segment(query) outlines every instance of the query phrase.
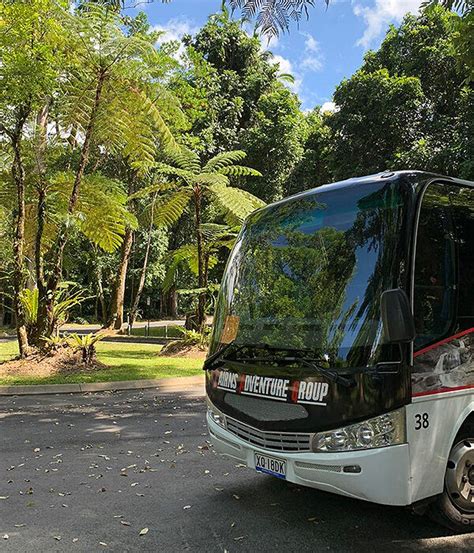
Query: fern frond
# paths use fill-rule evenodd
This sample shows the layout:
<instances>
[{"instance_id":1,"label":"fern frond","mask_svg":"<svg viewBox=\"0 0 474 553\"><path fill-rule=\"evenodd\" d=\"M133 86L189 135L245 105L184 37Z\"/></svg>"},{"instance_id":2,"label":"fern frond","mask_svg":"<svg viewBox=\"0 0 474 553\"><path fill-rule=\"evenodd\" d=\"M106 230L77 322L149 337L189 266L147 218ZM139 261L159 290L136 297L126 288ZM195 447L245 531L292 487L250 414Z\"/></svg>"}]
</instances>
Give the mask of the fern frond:
<instances>
[{"instance_id":1,"label":"fern frond","mask_svg":"<svg viewBox=\"0 0 474 553\"><path fill-rule=\"evenodd\" d=\"M177 152L180 148L165 121L160 110L159 110L154 102L142 91L136 91L137 101L141 103L142 108L152 120L159 137L162 143L164 150L170 153Z\"/></svg>"},{"instance_id":2,"label":"fern frond","mask_svg":"<svg viewBox=\"0 0 474 553\"><path fill-rule=\"evenodd\" d=\"M270 38L288 30L291 20L298 22L304 14L308 18L308 8L315 6L315 0L228 0L232 10L240 9L243 17L247 20L256 19L257 27L262 33ZM329 5L330 0L324 0L325 4Z\"/></svg>"},{"instance_id":3,"label":"fern frond","mask_svg":"<svg viewBox=\"0 0 474 553\"><path fill-rule=\"evenodd\" d=\"M193 173L198 173L201 169L200 159L198 155L190 149L182 147L178 151L169 153L168 156L172 164L181 169Z\"/></svg>"},{"instance_id":4,"label":"fern frond","mask_svg":"<svg viewBox=\"0 0 474 553\"><path fill-rule=\"evenodd\" d=\"M204 223L200 225L200 229L206 241L211 242L219 241L226 237L231 236L236 236L236 231L235 227L231 227L227 225L212 223Z\"/></svg>"},{"instance_id":5,"label":"fern frond","mask_svg":"<svg viewBox=\"0 0 474 553\"><path fill-rule=\"evenodd\" d=\"M39 296L39 292L37 288L32 289L24 289L20 292L19 297L21 304L23 308L26 322L27 325L32 325L36 324L38 318Z\"/></svg>"},{"instance_id":6,"label":"fern frond","mask_svg":"<svg viewBox=\"0 0 474 553\"><path fill-rule=\"evenodd\" d=\"M183 179L187 182L191 181L194 175L194 173L190 171L173 166L168 164L162 163L157 163L154 165L154 169L157 173L166 175L175 176L181 177Z\"/></svg>"},{"instance_id":7,"label":"fern frond","mask_svg":"<svg viewBox=\"0 0 474 553\"><path fill-rule=\"evenodd\" d=\"M242 161L246 156L246 152L239 150L224 152L218 154L208 161L206 165L204 166L203 171L208 172L219 171L225 167L229 166L237 162Z\"/></svg>"},{"instance_id":8,"label":"fern frond","mask_svg":"<svg viewBox=\"0 0 474 553\"><path fill-rule=\"evenodd\" d=\"M177 270L182 263L185 262L189 264L189 260L197 257L197 249L195 245L189 244L191 245L185 245L172 252L170 256L171 260L164 278L162 285L163 290L166 291L170 289L174 281L175 275Z\"/></svg>"},{"instance_id":9,"label":"fern frond","mask_svg":"<svg viewBox=\"0 0 474 553\"><path fill-rule=\"evenodd\" d=\"M259 171L249 167L237 165L230 165L232 166L225 167L219 170L220 174L232 176L255 176L260 177L263 175Z\"/></svg>"},{"instance_id":10,"label":"fern frond","mask_svg":"<svg viewBox=\"0 0 474 553\"><path fill-rule=\"evenodd\" d=\"M128 197L129 201L136 199L148 197L158 192L163 192L178 188L180 186L176 183L172 182L158 182L144 187Z\"/></svg>"},{"instance_id":11,"label":"fern frond","mask_svg":"<svg viewBox=\"0 0 474 553\"><path fill-rule=\"evenodd\" d=\"M253 211L258 208L263 207L265 203L251 194L243 190L226 186L217 184L209 186L209 188L215 201L236 220L241 222Z\"/></svg>"},{"instance_id":12,"label":"fern frond","mask_svg":"<svg viewBox=\"0 0 474 553\"><path fill-rule=\"evenodd\" d=\"M119 181L109 178L97 173L84 176L81 187L81 192L78 202L76 211L73 217L67 216L67 201L71 192L73 180L72 173L63 172L54 174L50 182L51 194L54 199L54 208L51 212L50 224L58 225L67 218L95 245L108 252L115 251L121 244L127 226L134 228L138 225L136 218L127 208L127 196L124 190L124 185Z\"/></svg>"},{"instance_id":13,"label":"fern frond","mask_svg":"<svg viewBox=\"0 0 474 553\"><path fill-rule=\"evenodd\" d=\"M154 223L157 228L169 227L176 223L182 215L189 202L192 192L188 189L181 189L173 193L168 197L156 203L154 209Z\"/></svg>"},{"instance_id":14,"label":"fern frond","mask_svg":"<svg viewBox=\"0 0 474 553\"><path fill-rule=\"evenodd\" d=\"M206 186L214 184L219 184L225 186L229 185L229 180L226 175L223 175L219 173L203 173L205 172L192 176L192 182L202 185L206 185Z\"/></svg>"}]
</instances>

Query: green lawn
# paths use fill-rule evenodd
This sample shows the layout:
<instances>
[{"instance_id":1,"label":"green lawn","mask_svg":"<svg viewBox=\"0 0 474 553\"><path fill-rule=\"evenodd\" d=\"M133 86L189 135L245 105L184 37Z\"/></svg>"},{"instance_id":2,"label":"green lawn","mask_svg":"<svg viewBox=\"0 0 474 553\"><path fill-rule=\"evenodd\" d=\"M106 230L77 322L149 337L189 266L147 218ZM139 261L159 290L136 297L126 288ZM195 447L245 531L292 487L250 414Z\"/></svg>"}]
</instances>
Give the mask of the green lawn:
<instances>
[{"instance_id":1,"label":"green lawn","mask_svg":"<svg viewBox=\"0 0 474 553\"><path fill-rule=\"evenodd\" d=\"M91 372L86 371L72 375L60 375L43 378L0 377L0 385L68 383L100 382L126 380L162 378L181 376L190 376L202 373L202 360L183 358L161 357L157 355L162 346L145 344L134 344L107 342L100 342L97 346L99 360L109 368ZM6 361L18 353L16 342L0 342L0 362Z\"/></svg>"}]
</instances>

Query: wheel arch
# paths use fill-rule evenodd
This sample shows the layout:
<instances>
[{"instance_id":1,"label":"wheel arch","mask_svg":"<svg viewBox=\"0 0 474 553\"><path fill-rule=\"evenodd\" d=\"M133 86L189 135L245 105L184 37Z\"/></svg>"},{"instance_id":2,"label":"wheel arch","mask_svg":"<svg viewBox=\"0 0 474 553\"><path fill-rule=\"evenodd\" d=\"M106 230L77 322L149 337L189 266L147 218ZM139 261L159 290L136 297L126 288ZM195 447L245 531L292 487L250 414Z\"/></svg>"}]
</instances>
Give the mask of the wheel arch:
<instances>
[{"instance_id":1,"label":"wheel arch","mask_svg":"<svg viewBox=\"0 0 474 553\"><path fill-rule=\"evenodd\" d=\"M448 459L449 453L457 437L463 428L469 424L474 424L474 396L471 401L459 415L457 422L452 431L451 434L448 447L449 448L445 453L446 460Z\"/></svg>"}]
</instances>

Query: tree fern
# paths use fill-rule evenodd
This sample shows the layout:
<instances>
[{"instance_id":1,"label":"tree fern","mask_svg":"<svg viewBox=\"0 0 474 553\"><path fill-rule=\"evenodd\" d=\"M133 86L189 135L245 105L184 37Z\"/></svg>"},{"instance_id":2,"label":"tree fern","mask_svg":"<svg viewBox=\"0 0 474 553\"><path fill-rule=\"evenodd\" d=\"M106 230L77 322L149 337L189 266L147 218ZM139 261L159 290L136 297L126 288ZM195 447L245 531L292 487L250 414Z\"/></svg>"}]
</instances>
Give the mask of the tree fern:
<instances>
[{"instance_id":1,"label":"tree fern","mask_svg":"<svg viewBox=\"0 0 474 553\"><path fill-rule=\"evenodd\" d=\"M102 91L102 98L94 117L93 143L98 147L105 148L110 154L121 154L139 174L146 174L153 165L158 147L171 152L178 149L176 142L166 123L160 104L173 105L174 114L180 113L178 104L170 93L165 91L156 78L157 69L163 65L163 54L156 50L152 41L140 34L124 35L119 14L98 4L89 6L80 18L71 16L68 23L75 38L75 54L78 62L73 62L64 76L60 94L58 98L58 109L61 127L65 129L75 129L80 136L86 133L95 99L97 73L106 74Z\"/></svg>"},{"instance_id":2,"label":"tree fern","mask_svg":"<svg viewBox=\"0 0 474 553\"><path fill-rule=\"evenodd\" d=\"M160 200L155 204L154 211L154 222L156 227L170 227L178 221L189 203L192 192L190 189L181 189Z\"/></svg>"},{"instance_id":3,"label":"tree fern","mask_svg":"<svg viewBox=\"0 0 474 553\"><path fill-rule=\"evenodd\" d=\"M171 286L177 268L185 259L193 272L197 271L199 288L207 290L207 273L217 262L216 252L221 247L230 247L233 237L229 236L213 241L209 234L216 230L202 225L202 208L203 198L217 205L232 226L239 225L248 214L265 203L249 193L230 186L230 176L260 176L259 172L247 167L234 164L245 159L245 153L241 151L222 152L203 165L198 155L186 148L182 148L178 151L168 152L167 159L168 163L155 163L152 170L155 183L134 194L134 198L155 194L164 186L170 187L154 205L155 225L159 227L170 227L180 219L189 203L193 206L196 225L195 230L196 243L179 249L172 259L165 279L164 288ZM203 294L199 299L198 320L200 325L204 319L205 298ZM166 182L168 178L173 180L173 184Z\"/></svg>"},{"instance_id":4,"label":"tree fern","mask_svg":"<svg viewBox=\"0 0 474 553\"><path fill-rule=\"evenodd\" d=\"M108 252L116 250L120 246L127 226L137 228L136 218L127 208L127 197L122 183L99 174L91 174L84 177L82 190L74 216L67 215L67 200L74 178L72 173L63 172L54 174L50 182L49 216L48 221L49 225L58 226L69 217L70 225L74 225L81 232L95 245ZM55 200L53 208L53 197Z\"/></svg>"},{"instance_id":5,"label":"tree fern","mask_svg":"<svg viewBox=\"0 0 474 553\"><path fill-rule=\"evenodd\" d=\"M238 165L230 165L232 166L224 167L218 171L221 175L240 176L258 176L256 177L262 176L260 172L252 168L247 167Z\"/></svg>"},{"instance_id":6,"label":"tree fern","mask_svg":"<svg viewBox=\"0 0 474 553\"><path fill-rule=\"evenodd\" d=\"M226 211L227 211L238 220L242 221L254 210L265 205L265 203L249 193L240 189L224 186L220 184L214 184L209 187L215 201Z\"/></svg>"},{"instance_id":7,"label":"tree fern","mask_svg":"<svg viewBox=\"0 0 474 553\"><path fill-rule=\"evenodd\" d=\"M209 172L214 171L219 171L224 168L234 164L234 163L242 161L246 156L246 152L239 150L224 152L218 154L208 161L202 170Z\"/></svg>"}]
</instances>

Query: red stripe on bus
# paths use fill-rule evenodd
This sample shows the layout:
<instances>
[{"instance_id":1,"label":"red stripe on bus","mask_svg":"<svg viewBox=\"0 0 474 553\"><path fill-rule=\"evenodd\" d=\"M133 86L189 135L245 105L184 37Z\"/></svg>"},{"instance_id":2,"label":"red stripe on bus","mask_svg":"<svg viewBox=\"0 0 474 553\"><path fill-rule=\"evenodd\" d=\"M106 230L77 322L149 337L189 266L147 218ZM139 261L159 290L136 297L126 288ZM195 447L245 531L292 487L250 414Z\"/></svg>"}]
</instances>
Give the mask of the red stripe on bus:
<instances>
[{"instance_id":1,"label":"red stripe on bus","mask_svg":"<svg viewBox=\"0 0 474 553\"><path fill-rule=\"evenodd\" d=\"M296 403L298 399L298 394L300 383L299 381L295 381L293 384L292 390L291 394L292 402Z\"/></svg>"},{"instance_id":2,"label":"red stripe on bus","mask_svg":"<svg viewBox=\"0 0 474 553\"><path fill-rule=\"evenodd\" d=\"M452 392L461 390L470 389L474 388L474 384L472 385L468 385L450 388L440 388L442 389L428 391L420 392L412 394L413 397L418 397L437 394L442 393Z\"/></svg>"},{"instance_id":3,"label":"red stripe on bus","mask_svg":"<svg viewBox=\"0 0 474 553\"><path fill-rule=\"evenodd\" d=\"M237 393L241 393L244 388L246 376L245 374L242 374L240 377L238 389Z\"/></svg>"},{"instance_id":4,"label":"red stripe on bus","mask_svg":"<svg viewBox=\"0 0 474 553\"><path fill-rule=\"evenodd\" d=\"M447 343L451 341L461 337L474 331L474 327L471 328L463 331L459 333L442 340L436 343L426 347L414 353L414 357L417 357L437 347Z\"/></svg>"}]
</instances>

